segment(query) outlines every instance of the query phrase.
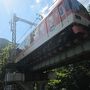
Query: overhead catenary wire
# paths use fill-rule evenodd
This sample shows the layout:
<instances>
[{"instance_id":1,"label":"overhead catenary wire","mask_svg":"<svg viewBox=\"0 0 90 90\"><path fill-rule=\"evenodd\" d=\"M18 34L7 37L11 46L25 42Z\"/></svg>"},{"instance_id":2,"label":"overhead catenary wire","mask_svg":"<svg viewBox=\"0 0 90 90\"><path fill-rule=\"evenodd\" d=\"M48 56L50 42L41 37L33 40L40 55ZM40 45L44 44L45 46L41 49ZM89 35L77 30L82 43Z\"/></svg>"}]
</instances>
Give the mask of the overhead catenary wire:
<instances>
[{"instance_id":1,"label":"overhead catenary wire","mask_svg":"<svg viewBox=\"0 0 90 90\"><path fill-rule=\"evenodd\" d=\"M82 3L84 3L88 2L88 0L86 0Z\"/></svg>"},{"instance_id":2,"label":"overhead catenary wire","mask_svg":"<svg viewBox=\"0 0 90 90\"><path fill-rule=\"evenodd\" d=\"M19 43L29 31L30 30L32 29L29 29L33 27L29 27L25 32L17 41L17 43ZM53 6L53 4L58 0L55 0L48 9L52 6ZM36 18L34 22L36 22L38 18Z\"/></svg>"},{"instance_id":3,"label":"overhead catenary wire","mask_svg":"<svg viewBox=\"0 0 90 90\"><path fill-rule=\"evenodd\" d=\"M28 32L29 31L31 27L29 27L24 33L17 41L18 44L24 37Z\"/></svg>"},{"instance_id":4,"label":"overhead catenary wire","mask_svg":"<svg viewBox=\"0 0 90 90\"><path fill-rule=\"evenodd\" d=\"M89 0L85 0L80 3L85 4L89 2Z\"/></svg>"},{"instance_id":5,"label":"overhead catenary wire","mask_svg":"<svg viewBox=\"0 0 90 90\"><path fill-rule=\"evenodd\" d=\"M24 39L26 34L30 31L28 30L34 29L32 27L34 26L30 26L24 33L17 41L18 44L22 39ZM38 18L37 17L34 21L36 24L36 22Z\"/></svg>"},{"instance_id":6,"label":"overhead catenary wire","mask_svg":"<svg viewBox=\"0 0 90 90\"><path fill-rule=\"evenodd\" d=\"M30 31L28 30L32 30L29 28L32 28L32 26L28 28L25 32L17 41L17 43L23 39L25 35ZM57 0L55 0L48 9L52 6L53 6L54 2L55 4ZM87 2L89 0L84 0L82 3L82 4ZM38 19L36 18L34 22Z\"/></svg>"}]
</instances>

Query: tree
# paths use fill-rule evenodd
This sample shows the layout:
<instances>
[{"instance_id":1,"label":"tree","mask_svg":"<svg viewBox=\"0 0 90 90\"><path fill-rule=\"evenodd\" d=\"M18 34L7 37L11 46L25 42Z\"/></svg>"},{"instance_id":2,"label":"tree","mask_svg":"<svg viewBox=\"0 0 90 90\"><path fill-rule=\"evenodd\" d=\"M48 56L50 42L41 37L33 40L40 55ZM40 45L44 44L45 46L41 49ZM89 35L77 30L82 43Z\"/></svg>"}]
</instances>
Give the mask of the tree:
<instances>
[{"instance_id":1,"label":"tree","mask_svg":"<svg viewBox=\"0 0 90 90\"><path fill-rule=\"evenodd\" d=\"M66 88L66 90L90 90L90 86L89 88L90 84L90 61L83 61L81 62L77 62L79 63L72 64L65 66L62 67L54 70L54 71L56 74L57 78L54 80L49 80L48 86L48 90L61 90L62 88Z\"/></svg>"},{"instance_id":2,"label":"tree","mask_svg":"<svg viewBox=\"0 0 90 90\"><path fill-rule=\"evenodd\" d=\"M10 56L10 53L11 45L6 46L4 49L3 47L0 53L0 75L2 73L2 69L7 63Z\"/></svg>"},{"instance_id":3,"label":"tree","mask_svg":"<svg viewBox=\"0 0 90 90\"><path fill-rule=\"evenodd\" d=\"M66 81L69 77L70 73L71 73L68 68L64 67L62 67L57 69L51 70L55 73L56 77L56 78L52 80L49 80L48 85L48 89L51 90L58 90L62 88L66 88L67 86Z\"/></svg>"}]
</instances>

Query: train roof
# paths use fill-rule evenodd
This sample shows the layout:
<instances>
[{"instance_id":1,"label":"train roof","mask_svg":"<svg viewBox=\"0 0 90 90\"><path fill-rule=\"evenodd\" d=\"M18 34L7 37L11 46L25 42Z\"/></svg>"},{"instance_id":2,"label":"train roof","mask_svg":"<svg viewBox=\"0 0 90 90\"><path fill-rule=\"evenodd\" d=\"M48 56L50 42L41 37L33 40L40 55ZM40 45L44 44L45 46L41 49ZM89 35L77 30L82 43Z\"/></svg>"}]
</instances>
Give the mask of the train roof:
<instances>
[{"instance_id":1,"label":"train roof","mask_svg":"<svg viewBox=\"0 0 90 90\"><path fill-rule=\"evenodd\" d=\"M48 11L44 18L39 22L35 28L37 28L45 19L45 18L49 17L48 16L56 6L57 6L64 0L56 0L48 9Z\"/></svg>"}]
</instances>

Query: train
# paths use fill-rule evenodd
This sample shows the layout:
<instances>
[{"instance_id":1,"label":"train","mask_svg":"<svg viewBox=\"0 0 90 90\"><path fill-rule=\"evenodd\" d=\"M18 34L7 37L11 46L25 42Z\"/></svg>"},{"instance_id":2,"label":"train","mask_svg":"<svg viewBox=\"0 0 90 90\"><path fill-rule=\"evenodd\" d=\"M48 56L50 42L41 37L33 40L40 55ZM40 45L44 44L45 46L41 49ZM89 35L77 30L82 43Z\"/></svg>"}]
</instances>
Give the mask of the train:
<instances>
[{"instance_id":1,"label":"train","mask_svg":"<svg viewBox=\"0 0 90 90\"><path fill-rule=\"evenodd\" d=\"M46 59L48 56L53 55L55 54L55 50L60 49L58 50L62 50L61 51L70 45L75 42L76 39L82 39L87 38L90 27L90 17L87 10L86 9L81 3L76 0L57 0L51 8L49 12L46 17L41 20L41 21L35 28L25 39L20 45L19 47L18 45L17 51L20 53L18 53L15 61L16 63L20 61L21 60L26 60L26 63L31 63ZM27 57L27 56L29 56L29 61Z\"/></svg>"}]
</instances>

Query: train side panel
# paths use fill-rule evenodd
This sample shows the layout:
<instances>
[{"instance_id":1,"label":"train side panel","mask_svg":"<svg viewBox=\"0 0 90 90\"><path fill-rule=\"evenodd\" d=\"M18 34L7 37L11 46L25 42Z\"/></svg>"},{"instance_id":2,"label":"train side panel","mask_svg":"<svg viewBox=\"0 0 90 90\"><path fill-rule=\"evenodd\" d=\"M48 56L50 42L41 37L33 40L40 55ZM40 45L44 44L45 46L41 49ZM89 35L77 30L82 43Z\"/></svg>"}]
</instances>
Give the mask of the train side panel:
<instances>
[{"instance_id":1,"label":"train side panel","mask_svg":"<svg viewBox=\"0 0 90 90\"><path fill-rule=\"evenodd\" d=\"M67 35L67 33L68 32L71 30L66 28L69 27L69 29L71 25L74 25L74 23L78 23L82 25L88 26L90 23L89 19L88 21L87 13L85 16L83 12L82 14L82 16L80 11L81 5L76 1L78 0L61 0L61 2L57 3L57 7L56 5L51 12L49 14L35 29L29 36L29 40L27 37L24 41L24 43L28 44L27 45L24 45L24 49L25 47L26 46L29 48L27 49L23 52L22 52L20 56L16 58L16 62L17 62L25 57L29 54L31 53L42 45L49 40L58 34L64 31ZM81 30L81 28L77 26L75 26L75 29ZM78 5L76 8L75 5ZM68 35L66 36L70 36L70 34ZM30 41L29 42L29 43L26 42ZM77 12L79 11L80 13ZM76 3L73 3L74 2ZM73 27L72 28L73 30Z\"/></svg>"},{"instance_id":2,"label":"train side panel","mask_svg":"<svg viewBox=\"0 0 90 90\"><path fill-rule=\"evenodd\" d=\"M67 11L65 10L64 3L65 3L64 0L62 2L61 1L59 5L58 3L58 6L54 8L51 12L41 23L37 28L36 26L36 28L30 35L30 39L31 43L30 41L30 47L26 50L25 50L22 55L22 52L20 56L16 58L16 62L19 62L17 61L25 57L26 56L30 53L34 51L35 49L39 47L44 43L54 36L60 32L66 27L73 22L73 18L71 13L70 12L67 16Z\"/></svg>"},{"instance_id":3,"label":"train side panel","mask_svg":"<svg viewBox=\"0 0 90 90\"><path fill-rule=\"evenodd\" d=\"M59 4L58 5L58 6L54 8L52 12L50 13L46 19L48 30L49 38L51 38L62 31L67 27L73 23L74 21L74 16L71 10L69 5L68 0L64 0Z\"/></svg>"}]
</instances>

